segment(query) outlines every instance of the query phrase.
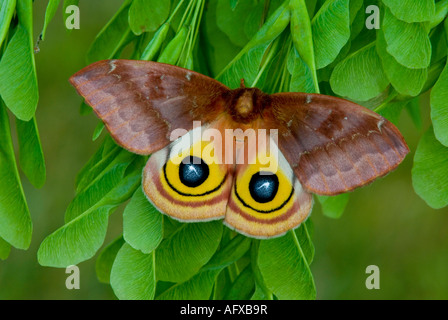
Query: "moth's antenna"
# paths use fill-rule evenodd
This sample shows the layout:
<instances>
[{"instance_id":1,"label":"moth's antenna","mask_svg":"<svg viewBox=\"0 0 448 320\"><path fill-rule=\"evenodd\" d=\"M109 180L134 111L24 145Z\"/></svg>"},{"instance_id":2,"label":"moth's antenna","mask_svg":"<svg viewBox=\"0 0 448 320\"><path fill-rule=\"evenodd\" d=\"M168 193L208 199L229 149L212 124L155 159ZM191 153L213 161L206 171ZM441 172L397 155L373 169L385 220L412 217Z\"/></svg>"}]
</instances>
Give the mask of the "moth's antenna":
<instances>
[{"instance_id":1,"label":"moth's antenna","mask_svg":"<svg viewBox=\"0 0 448 320\"><path fill-rule=\"evenodd\" d=\"M245 82L244 78L241 78L240 83L240 88L245 88Z\"/></svg>"}]
</instances>

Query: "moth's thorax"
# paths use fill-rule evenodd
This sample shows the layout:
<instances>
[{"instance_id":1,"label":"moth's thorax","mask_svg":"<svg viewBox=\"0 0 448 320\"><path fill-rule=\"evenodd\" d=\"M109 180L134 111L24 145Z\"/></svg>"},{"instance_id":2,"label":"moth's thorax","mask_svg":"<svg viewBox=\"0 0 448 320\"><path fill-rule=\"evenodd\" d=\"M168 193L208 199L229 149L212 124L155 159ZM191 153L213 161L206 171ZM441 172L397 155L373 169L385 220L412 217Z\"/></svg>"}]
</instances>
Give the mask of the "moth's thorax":
<instances>
[{"instance_id":1,"label":"moth's thorax","mask_svg":"<svg viewBox=\"0 0 448 320\"><path fill-rule=\"evenodd\" d=\"M248 91L244 91L241 96L240 96L236 102L235 109L238 114L244 117L247 117L253 110L254 109L253 104L253 96L252 92Z\"/></svg>"},{"instance_id":2,"label":"moth's thorax","mask_svg":"<svg viewBox=\"0 0 448 320\"><path fill-rule=\"evenodd\" d=\"M267 95L257 88L241 88L229 91L226 96L228 112L234 121L240 123L244 123L246 124L255 120L260 117L264 108L266 104Z\"/></svg>"}]
</instances>

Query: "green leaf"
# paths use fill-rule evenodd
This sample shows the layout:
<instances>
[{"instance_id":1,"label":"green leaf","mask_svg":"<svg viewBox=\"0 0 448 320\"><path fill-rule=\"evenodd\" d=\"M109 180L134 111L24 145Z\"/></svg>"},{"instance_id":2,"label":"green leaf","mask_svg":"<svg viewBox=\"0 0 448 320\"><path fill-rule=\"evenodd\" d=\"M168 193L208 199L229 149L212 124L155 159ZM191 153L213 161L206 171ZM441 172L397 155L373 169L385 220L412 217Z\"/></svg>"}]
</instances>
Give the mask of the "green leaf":
<instances>
[{"instance_id":1,"label":"green leaf","mask_svg":"<svg viewBox=\"0 0 448 320\"><path fill-rule=\"evenodd\" d=\"M308 72L311 77L314 89L312 92L318 92L319 88L316 70L315 58L311 24L305 1L303 0L293 0L290 2L291 8L291 34L294 46L297 52L296 57L298 56L308 68ZM290 69L290 74L295 74L291 71ZM310 91L301 91L305 93Z\"/></svg>"},{"instance_id":2,"label":"green leaf","mask_svg":"<svg viewBox=\"0 0 448 320\"><path fill-rule=\"evenodd\" d=\"M428 21L432 19L435 13L435 0L381 0L391 11L397 18L404 21L409 23L416 22L421 22Z\"/></svg>"},{"instance_id":3,"label":"green leaf","mask_svg":"<svg viewBox=\"0 0 448 320\"><path fill-rule=\"evenodd\" d=\"M343 47L334 61L330 64L324 68L320 69L317 71L318 77L321 82L329 82L330 80L331 75L336 65L346 58L349 53L351 49L351 41L348 41L344 47ZM322 84L320 85L324 87L327 84ZM333 94L335 93L330 93Z\"/></svg>"},{"instance_id":4,"label":"green leaf","mask_svg":"<svg viewBox=\"0 0 448 320\"><path fill-rule=\"evenodd\" d=\"M221 270L215 269L197 273L187 281L177 284L171 287L156 298L156 300L204 300L209 299L212 292L213 287L215 280ZM157 263L157 269L159 266Z\"/></svg>"},{"instance_id":5,"label":"green leaf","mask_svg":"<svg viewBox=\"0 0 448 320\"><path fill-rule=\"evenodd\" d=\"M207 270L218 269L222 269L228 266L234 262L238 260L249 250L251 243L251 239L239 234L233 238L224 246L216 252L210 260L202 269L203 271Z\"/></svg>"},{"instance_id":6,"label":"green leaf","mask_svg":"<svg viewBox=\"0 0 448 320\"><path fill-rule=\"evenodd\" d=\"M222 270L242 257L247 251L250 246L251 240L245 236L237 235L213 255L212 259L197 273L192 277L186 281L171 287L156 298L159 299L208 299L210 296L216 279Z\"/></svg>"},{"instance_id":7,"label":"green leaf","mask_svg":"<svg viewBox=\"0 0 448 320\"><path fill-rule=\"evenodd\" d=\"M360 33L365 29L366 17L366 12L365 7L362 0L358 0L354 1L350 1L350 12L351 28L351 32L350 39L351 41L355 40ZM359 8L357 6L361 5Z\"/></svg>"},{"instance_id":8,"label":"green leaf","mask_svg":"<svg viewBox=\"0 0 448 320\"><path fill-rule=\"evenodd\" d=\"M216 24L217 5L218 1L212 1L208 3L208 9L205 13L205 22L204 33L205 39L208 45L205 48L208 58L208 63L212 72L212 75L216 75L238 54L241 49L241 47L234 44L229 38Z\"/></svg>"},{"instance_id":9,"label":"green leaf","mask_svg":"<svg viewBox=\"0 0 448 320\"><path fill-rule=\"evenodd\" d=\"M170 27L169 23L164 23L154 35L153 37L144 50L141 56L142 61L143 60L153 60L155 56L159 51L162 45L162 44L165 40Z\"/></svg>"},{"instance_id":10,"label":"green leaf","mask_svg":"<svg viewBox=\"0 0 448 320\"><path fill-rule=\"evenodd\" d=\"M135 192L131 200L126 207L123 214L123 234L124 238L133 248L141 251L144 253L149 253L156 249L163 237L163 220L162 215L149 201L143 193L142 188L138 188Z\"/></svg>"},{"instance_id":11,"label":"green leaf","mask_svg":"<svg viewBox=\"0 0 448 320\"><path fill-rule=\"evenodd\" d=\"M134 160L136 156L123 149L121 152L104 171L103 173L98 175L88 186L75 196L69 205L66 211L65 218L66 222L70 221L104 199L108 194L112 190L122 182L124 177L125 172L130 163Z\"/></svg>"},{"instance_id":12,"label":"green leaf","mask_svg":"<svg viewBox=\"0 0 448 320\"><path fill-rule=\"evenodd\" d=\"M44 185L46 178L46 170L44 156L37 126L36 120L33 116L33 119L27 122L17 119L16 118L16 123L20 155L19 159L21 168L29 180L37 189Z\"/></svg>"},{"instance_id":13,"label":"green leaf","mask_svg":"<svg viewBox=\"0 0 448 320\"><path fill-rule=\"evenodd\" d=\"M173 233L177 230L183 226L183 223L174 219L170 218L168 215L164 215L162 216L163 222L163 235L165 239L170 237L172 233Z\"/></svg>"},{"instance_id":14,"label":"green leaf","mask_svg":"<svg viewBox=\"0 0 448 320\"><path fill-rule=\"evenodd\" d=\"M127 168L121 181L96 203L95 203L94 207L109 205L117 206L126 201L130 199L135 191L141 184L141 176L144 164L145 164L145 158L133 154L134 159Z\"/></svg>"},{"instance_id":15,"label":"green leaf","mask_svg":"<svg viewBox=\"0 0 448 320\"><path fill-rule=\"evenodd\" d=\"M49 0L48 3L46 10L45 15L44 25L41 34L41 39L44 40L45 38L46 31L49 24L54 17L58 8L59 4L60 4L60 0Z\"/></svg>"},{"instance_id":16,"label":"green leaf","mask_svg":"<svg viewBox=\"0 0 448 320\"><path fill-rule=\"evenodd\" d=\"M225 297L226 300L248 300L252 295L254 291L255 287L254 276L250 265L248 265L238 276L235 280L227 293Z\"/></svg>"},{"instance_id":17,"label":"green leaf","mask_svg":"<svg viewBox=\"0 0 448 320\"><path fill-rule=\"evenodd\" d=\"M292 64L292 69L294 66L294 54L295 48L293 48L291 38L286 31L279 38L275 39L271 46L268 49L263 60L255 82L255 86L267 93L289 92L291 79L290 70L288 68L288 63ZM300 60L301 64L305 66L302 60ZM286 54L291 51L290 55ZM308 67L305 68L309 71Z\"/></svg>"},{"instance_id":18,"label":"green leaf","mask_svg":"<svg viewBox=\"0 0 448 320\"><path fill-rule=\"evenodd\" d=\"M239 0L230 0L230 5L232 10L236 10L235 9L239 2Z\"/></svg>"},{"instance_id":19,"label":"green leaf","mask_svg":"<svg viewBox=\"0 0 448 320\"><path fill-rule=\"evenodd\" d=\"M259 72L261 63L264 55L270 44L263 45L252 48L246 53L238 58L237 60L233 60L230 68L226 69L227 70L219 75L217 79L231 88L238 88L240 85L240 79L244 77L245 83L249 86L254 83L256 79Z\"/></svg>"},{"instance_id":20,"label":"green leaf","mask_svg":"<svg viewBox=\"0 0 448 320\"><path fill-rule=\"evenodd\" d=\"M303 252L309 266L312 262L314 257L315 250L314 246L312 242L311 235L310 231L308 230L310 223L311 219L307 219L306 221L302 223L299 227L294 230L297 238L302 248Z\"/></svg>"},{"instance_id":21,"label":"green leaf","mask_svg":"<svg viewBox=\"0 0 448 320\"><path fill-rule=\"evenodd\" d=\"M307 9L306 4L304 0L290 0L291 12L291 34L294 46L304 62L308 65L310 69L315 69L314 53L312 33L311 27L311 23Z\"/></svg>"},{"instance_id":22,"label":"green leaf","mask_svg":"<svg viewBox=\"0 0 448 320\"><path fill-rule=\"evenodd\" d=\"M118 253L112 268L110 279L112 287L116 296L120 299L125 300L150 300L154 298L156 285L155 272L155 261L154 252L149 254L145 254L138 250L133 249L129 244L125 243L121 248Z\"/></svg>"},{"instance_id":23,"label":"green leaf","mask_svg":"<svg viewBox=\"0 0 448 320\"><path fill-rule=\"evenodd\" d=\"M397 19L390 11L389 9L386 9L383 20L383 25L382 27L387 45L387 52L393 56L397 61L397 62L410 69L423 69L429 67L431 56L431 43L424 24L420 23L407 23Z\"/></svg>"},{"instance_id":24,"label":"green leaf","mask_svg":"<svg viewBox=\"0 0 448 320\"><path fill-rule=\"evenodd\" d=\"M383 33L380 29L377 33L376 49L382 61L383 69L393 86L400 94L410 96L417 96L421 91L427 79L428 73L427 68L421 69L409 69L397 62L397 60L386 51L386 44Z\"/></svg>"},{"instance_id":25,"label":"green leaf","mask_svg":"<svg viewBox=\"0 0 448 320\"><path fill-rule=\"evenodd\" d=\"M414 189L419 196L426 201L429 206L436 209L442 208L448 205L448 148L441 144L434 136L433 128L431 126L425 133L421 139L416 150L414 158L414 163L412 171L412 180Z\"/></svg>"},{"instance_id":26,"label":"green leaf","mask_svg":"<svg viewBox=\"0 0 448 320\"><path fill-rule=\"evenodd\" d=\"M312 72L306 63L302 59L295 48L291 48L288 56L287 67L289 74L290 72L291 77L289 89L290 92L300 92L315 93L319 89L315 85L313 80L313 76Z\"/></svg>"},{"instance_id":27,"label":"green leaf","mask_svg":"<svg viewBox=\"0 0 448 320\"><path fill-rule=\"evenodd\" d=\"M17 15L19 23L12 38L11 38L0 62L0 94L8 108L14 113L17 118L26 121L30 120L34 114L36 109L39 96L38 92L33 47L33 31L32 0L19 0L17 3Z\"/></svg>"},{"instance_id":28,"label":"green leaf","mask_svg":"<svg viewBox=\"0 0 448 320\"><path fill-rule=\"evenodd\" d=\"M255 289L254 293L250 299L251 300L268 300L267 296L265 294L260 286L256 283L255 284Z\"/></svg>"},{"instance_id":29,"label":"green leaf","mask_svg":"<svg viewBox=\"0 0 448 320\"><path fill-rule=\"evenodd\" d=\"M448 38L444 29L444 26L442 23L430 32L430 38L432 49L432 55L431 60L433 63L441 60L447 56L448 50L448 46L447 42Z\"/></svg>"},{"instance_id":30,"label":"green leaf","mask_svg":"<svg viewBox=\"0 0 448 320\"><path fill-rule=\"evenodd\" d=\"M416 99L411 100L405 107L414 124L418 130L422 130L423 123L420 107L420 103L418 98L414 98Z\"/></svg>"},{"instance_id":31,"label":"green leaf","mask_svg":"<svg viewBox=\"0 0 448 320\"><path fill-rule=\"evenodd\" d=\"M216 9L216 23L220 30L226 34L234 45L241 47L247 44L250 39L249 39L244 31L245 23L246 19L248 19L248 15L255 10L257 6L256 2L252 1L241 1L236 8L232 8L228 0L218 0Z\"/></svg>"},{"instance_id":32,"label":"green leaf","mask_svg":"<svg viewBox=\"0 0 448 320\"><path fill-rule=\"evenodd\" d=\"M312 18L317 7L317 5L319 1L317 0L306 0L307 8L307 10L309 14L310 18ZM319 6L321 5L320 3Z\"/></svg>"},{"instance_id":33,"label":"green leaf","mask_svg":"<svg viewBox=\"0 0 448 320\"><path fill-rule=\"evenodd\" d=\"M111 243L104 248L99 255L96 261L95 268L97 277L100 282L105 283L110 283L110 276L113 264L116 258L118 252L125 242L122 236L120 236Z\"/></svg>"},{"instance_id":34,"label":"green leaf","mask_svg":"<svg viewBox=\"0 0 448 320\"><path fill-rule=\"evenodd\" d=\"M0 237L15 247L21 249L26 249L30 246L32 231L32 222L21 183L16 163L11 135L10 126L7 111L0 99Z\"/></svg>"},{"instance_id":35,"label":"green leaf","mask_svg":"<svg viewBox=\"0 0 448 320\"><path fill-rule=\"evenodd\" d=\"M131 5L129 11L129 24L131 29L134 34L139 35L145 32L152 32L157 30L163 23L167 19L170 12L171 2L170 0L161 1L157 0L134 0Z\"/></svg>"},{"instance_id":36,"label":"green leaf","mask_svg":"<svg viewBox=\"0 0 448 320\"><path fill-rule=\"evenodd\" d=\"M352 25L356 18L359 12L363 5L363 0L350 0L349 6L350 14L350 24ZM365 12L362 13L365 14Z\"/></svg>"},{"instance_id":37,"label":"green leaf","mask_svg":"<svg viewBox=\"0 0 448 320\"><path fill-rule=\"evenodd\" d=\"M396 101L394 102L389 102L381 108L382 109L377 112L381 115L396 125L397 125L402 112L402 111L406 105L408 105L409 101Z\"/></svg>"},{"instance_id":38,"label":"green leaf","mask_svg":"<svg viewBox=\"0 0 448 320\"><path fill-rule=\"evenodd\" d=\"M283 32L290 22L290 15L289 4L286 0L282 5L278 7L275 11L268 19L264 24L245 47L246 49L258 46L263 44L270 43L275 39Z\"/></svg>"},{"instance_id":39,"label":"green leaf","mask_svg":"<svg viewBox=\"0 0 448 320\"><path fill-rule=\"evenodd\" d=\"M425 92L431 89L435 84L443 71L446 64L446 59L442 59L432 64L431 65L428 69L428 77L422 90L422 92ZM398 96L398 98L403 98L402 96Z\"/></svg>"},{"instance_id":40,"label":"green leaf","mask_svg":"<svg viewBox=\"0 0 448 320\"><path fill-rule=\"evenodd\" d=\"M100 120L94 130L92 137L92 141L96 141L103 131L105 127L104 123L101 121Z\"/></svg>"},{"instance_id":41,"label":"green leaf","mask_svg":"<svg viewBox=\"0 0 448 320\"><path fill-rule=\"evenodd\" d=\"M213 288L213 295L212 300L223 300L230 287L232 283L232 282L230 278L229 271L228 269L223 269L216 278L215 281Z\"/></svg>"},{"instance_id":42,"label":"green leaf","mask_svg":"<svg viewBox=\"0 0 448 320\"><path fill-rule=\"evenodd\" d=\"M63 226L45 238L41 244L38 253L38 261L43 266L47 266L65 268L71 265L75 265L92 257L102 245L107 232L108 218L112 206L103 206L105 207L92 208Z\"/></svg>"},{"instance_id":43,"label":"green leaf","mask_svg":"<svg viewBox=\"0 0 448 320\"><path fill-rule=\"evenodd\" d=\"M428 29L432 29L438 25L444 20L448 13L448 0L441 0L436 3L435 15L434 13L434 15L429 23Z\"/></svg>"},{"instance_id":44,"label":"green leaf","mask_svg":"<svg viewBox=\"0 0 448 320\"><path fill-rule=\"evenodd\" d=\"M264 280L258 264L259 248L260 244L262 240L252 241L251 252L251 264L254 276L255 284L255 291L250 300L273 300L273 294L271 290L267 288L266 284Z\"/></svg>"},{"instance_id":45,"label":"green leaf","mask_svg":"<svg viewBox=\"0 0 448 320\"><path fill-rule=\"evenodd\" d=\"M433 88L431 92L430 100L431 104L431 118L434 128L434 132L436 137L443 145L448 146L448 64L447 64Z\"/></svg>"},{"instance_id":46,"label":"green leaf","mask_svg":"<svg viewBox=\"0 0 448 320\"><path fill-rule=\"evenodd\" d=\"M343 48L350 38L350 19L349 0L327 0L316 14L311 23L313 35L315 54L315 60L317 69L323 68L335 60L342 48Z\"/></svg>"},{"instance_id":47,"label":"green leaf","mask_svg":"<svg viewBox=\"0 0 448 320\"><path fill-rule=\"evenodd\" d=\"M217 77L217 79L226 85L232 88L236 88L240 86L240 79L244 77L245 81L249 86L253 86L259 76L260 66L266 51L273 41L281 34L288 24L290 20L290 12L286 2L274 12L263 26L239 53L221 72Z\"/></svg>"},{"instance_id":48,"label":"green leaf","mask_svg":"<svg viewBox=\"0 0 448 320\"><path fill-rule=\"evenodd\" d=\"M317 198L321 205L322 211L325 216L336 219L340 218L344 211L347 204L349 200L349 194L345 193L337 196L322 196L316 195Z\"/></svg>"},{"instance_id":49,"label":"green leaf","mask_svg":"<svg viewBox=\"0 0 448 320\"><path fill-rule=\"evenodd\" d=\"M156 290L155 295L156 297L160 295L171 287L175 285L175 283L162 281L158 281L156 284Z\"/></svg>"},{"instance_id":50,"label":"green leaf","mask_svg":"<svg viewBox=\"0 0 448 320\"><path fill-rule=\"evenodd\" d=\"M111 137L107 135L95 154L91 157L84 167L79 172L75 180L76 192L79 193L89 185L104 171L106 167L110 165L120 152L121 148L117 145L115 143Z\"/></svg>"},{"instance_id":51,"label":"green leaf","mask_svg":"<svg viewBox=\"0 0 448 320\"><path fill-rule=\"evenodd\" d=\"M246 12L244 16L239 20L243 22L243 30L246 37L244 38L250 39L257 33L261 26L264 22L268 15L268 9L266 4L262 2L253 2L254 8ZM269 10L271 10L274 5L274 1L269 2ZM281 1L283 0L276 0ZM240 45L243 46L245 45Z\"/></svg>"},{"instance_id":52,"label":"green leaf","mask_svg":"<svg viewBox=\"0 0 448 320\"><path fill-rule=\"evenodd\" d=\"M364 107L377 111L378 106L384 105L393 95L393 99L394 98L398 96L394 93L396 92L389 85L382 93L376 97L367 101L354 101Z\"/></svg>"},{"instance_id":53,"label":"green leaf","mask_svg":"<svg viewBox=\"0 0 448 320\"><path fill-rule=\"evenodd\" d=\"M34 115L37 105L39 96L38 91L37 79L34 60L33 48L30 42L28 30L23 25L19 24L16 29L15 33L11 39L3 56L0 62L0 93L6 105L14 114L18 118L24 121L29 121Z\"/></svg>"},{"instance_id":54,"label":"green leaf","mask_svg":"<svg viewBox=\"0 0 448 320\"><path fill-rule=\"evenodd\" d=\"M184 26L175 36L168 44L161 53L157 61L163 63L175 65L178 61L183 49L186 40L188 35L188 28Z\"/></svg>"},{"instance_id":55,"label":"green leaf","mask_svg":"<svg viewBox=\"0 0 448 320\"><path fill-rule=\"evenodd\" d=\"M87 54L87 61L90 63L100 60L114 58L121 49L134 37L131 32L128 22L128 13L131 0L125 0L121 7L117 12L100 32L95 39Z\"/></svg>"},{"instance_id":56,"label":"green leaf","mask_svg":"<svg viewBox=\"0 0 448 320\"><path fill-rule=\"evenodd\" d=\"M16 0L0 0L0 46L1 46L7 34L10 27L10 23L14 13L16 5Z\"/></svg>"},{"instance_id":57,"label":"green leaf","mask_svg":"<svg viewBox=\"0 0 448 320\"><path fill-rule=\"evenodd\" d=\"M0 238L0 260L6 260L8 257L10 253L11 249L11 245L7 242L4 239Z\"/></svg>"},{"instance_id":58,"label":"green leaf","mask_svg":"<svg viewBox=\"0 0 448 320\"><path fill-rule=\"evenodd\" d=\"M107 231L108 219L109 214L119 205L123 202L129 199L141 182L141 165L138 157L137 162L130 164L131 170L122 180L119 184L110 191L99 201L93 206L45 238L40 247L38 253L38 260L40 264L44 266L61 267L66 267L70 265L75 265L90 258L96 253L103 243Z\"/></svg>"},{"instance_id":59,"label":"green leaf","mask_svg":"<svg viewBox=\"0 0 448 320\"><path fill-rule=\"evenodd\" d=\"M335 68L330 78L331 89L338 95L359 101L367 101L377 96L387 88L389 82L383 70L380 59L373 42L350 55L338 64Z\"/></svg>"},{"instance_id":60,"label":"green leaf","mask_svg":"<svg viewBox=\"0 0 448 320\"><path fill-rule=\"evenodd\" d=\"M93 109L83 101L80 106L79 111L80 115L87 115L92 113L93 111Z\"/></svg>"},{"instance_id":61,"label":"green leaf","mask_svg":"<svg viewBox=\"0 0 448 320\"><path fill-rule=\"evenodd\" d=\"M193 276L204 265L208 262L215 252L220 242L223 226L222 221L215 221L204 223L192 223L184 224L160 244L156 250L157 280L176 282L181 282L186 280Z\"/></svg>"},{"instance_id":62,"label":"green leaf","mask_svg":"<svg viewBox=\"0 0 448 320\"><path fill-rule=\"evenodd\" d=\"M33 40L34 42L33 33L33 1L35 0L17 0L16 5L17 12L17 16L19 21L19 24L23 26L26 30L28 34L29 41L31 46L33 46Z\"/></svg>"},{"instance_id":63,"label":"green leaf","mask_svg":"<svg viewBox=\"0 0 448 320\"><path fill-rule=\"evenodd\" d=\"M301 299L316 299L316 291L313 278L308 264L300 243L294 231L290 231L282 237L261 241L259 248L258 261L258 265L267 287L280 299L292 300Z\"/></svg>"}]
</instances>

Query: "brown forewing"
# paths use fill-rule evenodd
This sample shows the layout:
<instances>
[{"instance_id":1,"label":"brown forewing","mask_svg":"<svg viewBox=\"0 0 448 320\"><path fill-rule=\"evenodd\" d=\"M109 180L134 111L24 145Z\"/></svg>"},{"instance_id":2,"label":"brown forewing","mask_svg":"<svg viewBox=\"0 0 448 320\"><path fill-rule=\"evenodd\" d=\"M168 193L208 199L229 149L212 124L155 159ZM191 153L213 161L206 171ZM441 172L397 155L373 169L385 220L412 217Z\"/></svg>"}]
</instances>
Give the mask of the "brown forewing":
<instances>
[{"instance_id":1,"label":"brown forewing","mask_svg":"<svg viewBox=\"0 0 448 320\"><path fill-rule=\"evenodd\" d=\"M171 130L178 129L192 130L193 126L193 120L200 121L204 124L211 122L225 109L223 94L229 91L227 87L215 80L195 72L171 65L147 61L125 60L105 60L91 64L71 77L70 81L80 94L104 123L114 139L123 147L134 153L143 154L149 154L161 149L170 143Z\"/></svg>"},{"instance_id":2,"label":"brown forewing","mask_svg":"<svg viewBox=\"0 0 448 320\"><path fill-rule=\"evenodd\" d=\"M278 140L279 148L292 167L296 175L307 190L311 192L323 195L334 195L348 191L371 182L376 178L386 174L398 166L409 151L408 147L398 129L383 117L368 109L346 100L325 95L298 93L280 93L271 95L266 102L271 107L266 107L263 115L266 126L272 129L278 129Z\"/></svg>"}]
</instances>

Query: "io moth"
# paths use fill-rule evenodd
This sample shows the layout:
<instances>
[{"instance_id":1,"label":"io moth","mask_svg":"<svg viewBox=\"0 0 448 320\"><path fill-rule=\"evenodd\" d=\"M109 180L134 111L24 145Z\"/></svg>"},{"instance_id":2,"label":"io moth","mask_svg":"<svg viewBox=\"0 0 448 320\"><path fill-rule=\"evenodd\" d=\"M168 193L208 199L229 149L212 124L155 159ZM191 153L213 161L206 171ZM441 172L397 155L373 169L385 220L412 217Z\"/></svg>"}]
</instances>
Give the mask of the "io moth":
<instances>
[{"instance_id":1,"label":"io moth","mask_svg":"<svg viewBox=\"0 0 448 320\"><path fill-rule=\"evenodd\" d=\"M178 220L189 222L223 219L225 224L243 234L257 238L275 237L299 226L310 214L313 203L312 194L333 195L351 191L385 175L399 165L409 151L408 147L398 129L386 119L370 110L347 100L327 95L302 93L285 93L267 94L256 88L245 88L243 81L240 88L232 89L209 77L183 68L157 62L128 60L106 60L91 64L71 77L70 82L103 122L115 141L130 152L142 155L151 155L143 171L142 188L149 201L163 213ZM257 140L252 140L246 132L261 133ZM238 133L223 140L229 130ZM203 130L212 134L213 139L204 137ZM173 132L181 133L173 139ZM264 136L265 144L254 142L263 140Z\"/></svg>"}]
</instances>

